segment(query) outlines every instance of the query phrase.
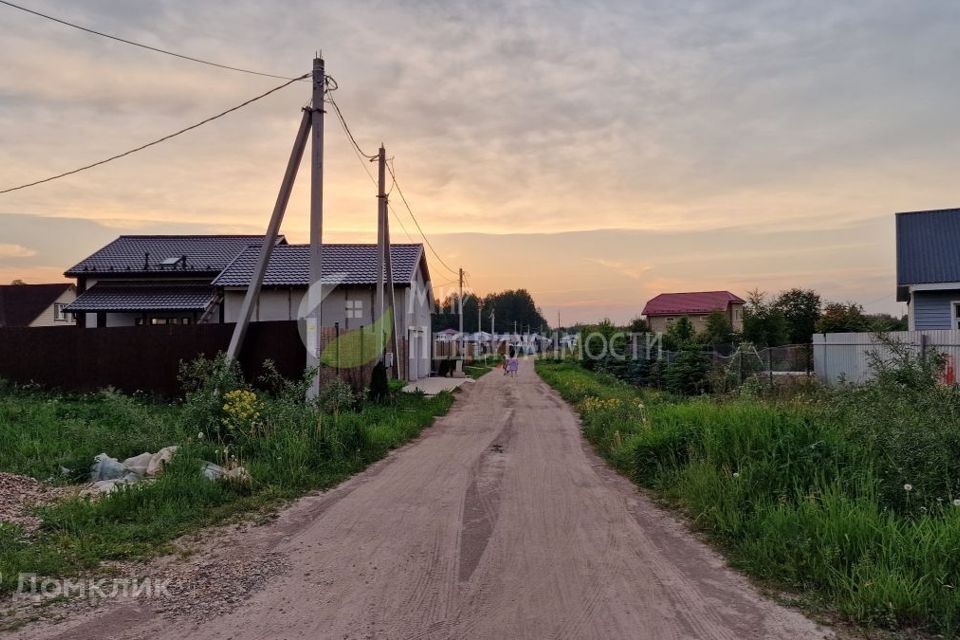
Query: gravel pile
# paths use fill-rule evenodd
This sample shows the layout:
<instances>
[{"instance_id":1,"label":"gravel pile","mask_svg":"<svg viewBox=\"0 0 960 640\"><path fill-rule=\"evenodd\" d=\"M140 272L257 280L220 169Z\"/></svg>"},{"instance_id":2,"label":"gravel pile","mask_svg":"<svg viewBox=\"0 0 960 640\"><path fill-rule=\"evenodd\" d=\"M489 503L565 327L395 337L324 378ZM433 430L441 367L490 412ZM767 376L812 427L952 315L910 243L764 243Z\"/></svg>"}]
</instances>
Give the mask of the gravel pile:
<instances>
[{"instance_id":1,"label":"gravel pile","mask_svg":"<svg viewBox=\"0 0 960 640\"><path fill-rule=\"evenodd\" d=\"M153 604L154 611L168 617L186 616L199 621L225 614L241 606L246 599L259 590L273 577L289 571L290 566L284 555L277 553L266 554L236 559L214 558L185 564L176 569L167 589L169 594Z\"/></svg>"},{"instance_id":2,"label":"gravel pile","mask_svg":"<svg viewBox=\"0 0 960 640\"><path fill-rule=\"evenodd\" d=\"M62 495L64 491L49 487L29 477L0 472L0 522L19 524L28 532L36 529L40 524L39 519L29 514L29 510L33 507L54 501Z\"/></svg>"}]
</instances>

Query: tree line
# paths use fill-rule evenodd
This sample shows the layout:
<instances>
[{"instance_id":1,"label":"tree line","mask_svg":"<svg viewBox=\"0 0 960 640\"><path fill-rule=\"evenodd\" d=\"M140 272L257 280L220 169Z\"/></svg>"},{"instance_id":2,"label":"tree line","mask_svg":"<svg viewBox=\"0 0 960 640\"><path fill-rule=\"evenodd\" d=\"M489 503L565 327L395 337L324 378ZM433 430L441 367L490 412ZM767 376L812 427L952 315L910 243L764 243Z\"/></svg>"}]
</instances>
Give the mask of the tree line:
<instances>
[{"instance_id":1,"label":"tree line","mask_svg":"<svg viewBox=\"0 0 960 640\"><path fill-rule=\"evenodd\" d=\"M493 325L497 333L507 333L516 330L521 333L548 331L550 327L530 293L524 288L493 293L483 296L472 294L464 296L463 309L463 327L465 332L475 332L479 330L490 332ZM435 301L437 311L433 317L433 331L441 331L450 328L459 329L459 303L456 294L450 294L444 299ZM495 320L491 325L491 313ZM478 307L480 312L478 326Z\"/></svg>"},{"instance_id":2,"label":"tree line","mask_svg":"<svg viewBox=\"0 0 960 640\"><path fill-rule=\"evenodd\" d=\"M749 292L744 310L742 332L736 332L725 312L717 311L707 316L704 331L697 332L688 317L680 317L669 326L663 337L663 347L669 350L678 350L691 345L727 344L744 341L763 347L811 343L813 333L892 331L903 331L908 329L906 316L898 317L883 313L867 314L861 305L853 302L824 302L819 294L810 289L792 288L771 297L759 290ZM595 332L605 334L620 331L632 333L644 333L650 330L645 320L638 315L627 326L617 327L608 319L594 325L584 325L576 327L585 333Z\"/></svg>"}]
</instances>

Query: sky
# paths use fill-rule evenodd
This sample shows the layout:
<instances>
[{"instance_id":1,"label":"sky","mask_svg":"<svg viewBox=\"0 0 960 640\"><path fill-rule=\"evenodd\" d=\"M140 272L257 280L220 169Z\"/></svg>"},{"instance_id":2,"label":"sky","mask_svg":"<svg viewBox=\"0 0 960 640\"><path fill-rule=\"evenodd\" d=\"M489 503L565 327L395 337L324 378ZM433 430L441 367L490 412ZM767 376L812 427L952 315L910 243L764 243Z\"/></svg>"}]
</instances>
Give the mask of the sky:
<instances>
[{"instance_id":1,"label":"sky","mask_svg":"<svg viewBox=\"0 0 960 640\"><path fill-rule=\"evenodd\" d=\"M815 288L827 300L861 302L869 311L906 312L895 298L894 212L960 206L957 61L960 57L960 4L954 0L788 1L521 0L265 2L21 0L31 8L134 40L227 64L284 75L306 73L319 49L339 87L334 95L363 150L372 153L384 141L405 196L444 264L467 270L469 286L479 293L521 287L529 289L551 323L633 318L657 292L727 289L742 296L754 289ZM121 233L263 233L310 87L300 82L189 134L108 165L0 197L0 281L56 282L69 267ZM129 149L217 113L279 84L278 80L215 69L124 45L0 6L0 189L55 174ZM325 242L375 240L375 187L332 116L325 128ZM307 240L309 179L303 168L282 228L292 242ZM421 240L395 191L394 241ZM439 294L449 291L455 276L431 253L430 269Z\"/></svg>"}]
</instances>

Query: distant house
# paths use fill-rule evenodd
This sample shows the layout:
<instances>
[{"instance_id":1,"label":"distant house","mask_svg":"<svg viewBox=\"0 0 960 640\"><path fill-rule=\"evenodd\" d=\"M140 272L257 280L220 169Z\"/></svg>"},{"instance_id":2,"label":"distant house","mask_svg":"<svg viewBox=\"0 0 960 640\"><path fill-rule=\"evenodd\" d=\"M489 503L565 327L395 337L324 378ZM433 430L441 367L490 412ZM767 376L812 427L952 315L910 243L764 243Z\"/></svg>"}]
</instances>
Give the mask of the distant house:
<instances>
[{"instance_id":1,"label":"distant house","mask_svg":"<svg viewBox=\"0 0 960 640\"><path fill-rule=\"evenodd\" d=\"M897 300L908 303L909 330L960 329L960 209L938 210L897 213L896 220Z\"/></svg>"},{"instance_id":2,"label":"distant house","mask_svg":"<svg viewBox=\"0 0 960 640\"><path fill-rule=\"evenodd\" d=\"M662 293L648 301L641 314L646 317L651 331L658 332L666 331L669 326L680 317L688 317L696 331L704 331L707 318L713 312L723 312L735 331L741 331L743 326L743 308L746 301L727 291L710 291L708 292Z\"/></svg>"},{"instance_id":3,"label":"distant house","mask_svg":"<svg viewBox=\"0 0 960 640\"><path fill-rule=\"evenodd\" d=\"M64 310L76 298L75 287L70 282L50 284L17 284L0 286L0 327L72 326L75 320Z\"/></svg>"},{"instance_id":4,"label":"distant house","mask_svg":"<svg viewBox=\"0 0 960 640\"><path fill-rule=\"evenodd\" d=\"M79 325L89 327L236 322L262 245L263 236L122 236L69 269L65 275L77 278L79 296L66 310L77 315ZM328 327L338 326L345 331L373 323L376 295L376 244L324 244L323 251L322 280L333 287L321 303L321 323ZM391 249L398 336L409 341L408 377L415 379L429 374L431 334L430 326L434 300L423 246L419 244L393 244ZM309 286L309 245L291 245L281 236L274 249L252 317L253 321L297 320L301 315L300 306Z\"/></svg>"}]
</instances>

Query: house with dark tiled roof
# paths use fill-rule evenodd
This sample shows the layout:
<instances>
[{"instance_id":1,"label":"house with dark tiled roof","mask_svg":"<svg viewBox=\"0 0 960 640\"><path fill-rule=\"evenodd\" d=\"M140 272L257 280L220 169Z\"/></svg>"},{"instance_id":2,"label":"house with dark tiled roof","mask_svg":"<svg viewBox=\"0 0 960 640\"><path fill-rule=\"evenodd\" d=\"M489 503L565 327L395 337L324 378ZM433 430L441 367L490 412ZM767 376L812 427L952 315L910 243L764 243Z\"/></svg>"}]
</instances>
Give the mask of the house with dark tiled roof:
<instances>
[{"instance_id":1,"label":"house with dark tiled roof","mask_svg":"<svg viewBox=\"0 0 960 640\"><path fill-rule=\"evenodd\" d=\"M960 329L960 208L896 213L897 300L908 303L909 330Z\"/></svg>"},{"instance_id":2,"label":"house with dark tiled roof","mask_svg":"<svg viewBox=\"0 0 960 640\"><path fill-rule=\"evenodd\" d=\"M223 322L220 295L211 281L246 248L262 246L263 236L240 235L123 235L67 270L65 276L77 279L77 298L66 310L75 315L81 327L129 326L143 324L190 324L200 322ZM277 244L286 244L285 238L281 236Z\"/></svg>"},{"instance_id":3,"label":"house with dark tiled roof","mask_svg":"<svg viewBox=\"0 0 960 640\"><path fill-rule=\"evenodd\" d=\"M85 328L160 324L229 323L236 322L262 246L263 236L122 236L68 270L66 276L77 278L78 298L66 308ZM325 326L351 330L373 323L377 281L377 247L373 244L327 244L323 245L321 322ZM426 259L422 244L395 244L390 247L398 336L407 339L412 360L406 369L415 379L429 373L431 334L430 330L434 301ZM282 235L275 244L251 321L296 320L305 316L308 310L301 307L309 286L309 245L292 245Z\"/></svg>"},{"instance_id":4,"label":"house with dark tiled roof","mask_svg":"<svg viewBox=\"0 0 960 640\"><path fill-rule=\"evenodd\" d=\"M742 330L744 300L728 291L708 291L704 292L662 293L648 301L641 314L646 317L651 331L657 332L666 330L675 321L681 317L687 317L697 332L705 330L708 316L716 311L724 313L734 330L738 332Z\"/></svg>"},{"instance_id":5,"label":"house with dark tiled roof","mask_svg":"<svg viewBox=\"0 0 960 640\"><path fill-rule=\"evenodd\" d=\"M13 284L0 286L0 328L11 327L72 326L74 322L73 317L64 310L76 298L75 287L69 282L49 284Z\"/></svg>"}]
</instances>

